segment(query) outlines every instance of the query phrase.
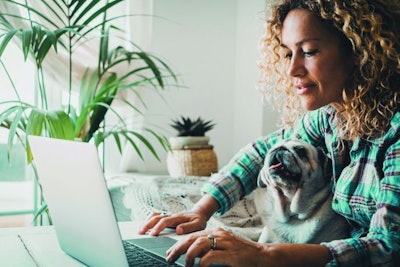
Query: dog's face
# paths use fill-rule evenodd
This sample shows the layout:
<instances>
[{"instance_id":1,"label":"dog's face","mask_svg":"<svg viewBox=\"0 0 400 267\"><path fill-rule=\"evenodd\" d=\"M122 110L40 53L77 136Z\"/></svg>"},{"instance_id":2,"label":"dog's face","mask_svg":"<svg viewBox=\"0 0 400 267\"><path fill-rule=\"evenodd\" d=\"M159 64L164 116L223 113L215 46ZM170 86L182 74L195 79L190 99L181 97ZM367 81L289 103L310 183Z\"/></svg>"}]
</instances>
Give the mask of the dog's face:
<instances>
[{"instance_id":1,"label":"dog's face","mask_svg":"<svg viewBox=\"0 0 400 267\"><path fill-rule=\"evenodd\" d=\"M267 187L274 190L275 194L279 199L280 204L285 213L298 214L307 212L307 207L315 194L330 182L330 176L331 165L329 159L320 151L313 146L301 140L295 139L288 139L281 141L271 148L266 155L265 164L260 173L258 183L260 187Z\"/></svg>"}]
</instances>

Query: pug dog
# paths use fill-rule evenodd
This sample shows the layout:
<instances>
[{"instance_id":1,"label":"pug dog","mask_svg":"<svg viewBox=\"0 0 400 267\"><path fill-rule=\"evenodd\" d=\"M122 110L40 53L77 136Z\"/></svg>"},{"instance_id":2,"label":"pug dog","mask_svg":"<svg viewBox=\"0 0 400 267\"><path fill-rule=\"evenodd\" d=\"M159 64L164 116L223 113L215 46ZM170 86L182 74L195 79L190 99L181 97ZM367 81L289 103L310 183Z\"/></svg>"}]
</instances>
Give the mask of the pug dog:
<instances>
[{"instance_id":1,"label":"pug dog","mask_svg":"<svg viewBox=\"0 0 400 267\"><path fill-rule=\"evenodd\" d=\"M332 210L332 193L331 189L332 169L331 160L320 150L302 140L296 139L287 139L279 142L270 149L266 156L264 165L258 177L258 184L259 188L255 191L254 198L256 209L262 220L264 226L258 241L262 243L312 243L317 244L322 242L345 238L349 236L349 226L346 220Z\"/></svg>"}]
</instances>

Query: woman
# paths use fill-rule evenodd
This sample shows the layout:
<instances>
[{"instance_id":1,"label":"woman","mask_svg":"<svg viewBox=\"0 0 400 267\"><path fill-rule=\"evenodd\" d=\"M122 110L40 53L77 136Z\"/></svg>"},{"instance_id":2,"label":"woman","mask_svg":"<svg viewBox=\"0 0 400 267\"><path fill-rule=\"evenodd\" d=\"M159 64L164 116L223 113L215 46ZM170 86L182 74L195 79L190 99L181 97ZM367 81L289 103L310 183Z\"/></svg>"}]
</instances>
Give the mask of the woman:
<instances>
[{"instance_id":1,"label":"woman","mask_svg":"<svg viewBox=\"0 0 400 267\"><path fill-rule=\"evenodd\" d=\"M272 13L263 42L262 80L266 93L271 100L279 103L286 102L281 111L285 127L281 130L259 139L239 152L230 163L214 176L204 190L205 194L190 212L169 215L153 214L139 232L143 233L152 228L151 234L156 235L166 227L175 227L178 235L204 229L208 220L215 212L223 213L256 187L256 179L264 160L267 150L280 139L295 136L323 149L333 161L334 175L332 186L334 192L333 209L347 219L352 227L351 238L318 244L260 244L239 238L226 231L219 229L195 232L168 250L167 261L172 262L181 254L186 252L187 265L191 266L195 257L201 257L200 266L207 266L214 261L233 266L400 266L400 45L400 33L397 27L400 22L400 3L396 0L284 0L272 8ZM300 106L307 110L303 115Z\"/></svg>"}]
</instances>

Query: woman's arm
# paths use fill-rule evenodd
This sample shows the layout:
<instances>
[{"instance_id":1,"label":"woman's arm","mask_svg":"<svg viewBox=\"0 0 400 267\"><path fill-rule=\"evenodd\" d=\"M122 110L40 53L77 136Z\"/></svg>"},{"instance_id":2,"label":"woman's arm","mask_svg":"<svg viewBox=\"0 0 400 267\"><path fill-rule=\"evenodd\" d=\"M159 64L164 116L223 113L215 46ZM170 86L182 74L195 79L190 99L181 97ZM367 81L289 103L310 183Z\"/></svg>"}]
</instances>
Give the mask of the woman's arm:
<instances>
[{"instance_id":1,"label":"woman's arm","mask_svg":"<svg viewBox=\"0 0 400 267\"><path fill-rule=\"evenodd\" d=\"M257 179L260 171L264 165L264 162L267 151L276 143L283 139L290 138L293 134L293 130L292 128L278 130L258 139L244 147L217 173L211 176L211 180L203 186L202 191L210 195L218 202L219 206L218 213L223 214L232 208L235 204L253 191L257 186Z\"/></svg>"},{"instance_id":2,"label":"woman's arm","mask_svg":"<svg viewBox=\"0 0 400 267\"><path fill-rule=\"evenodd\" d=\"M223 168L218 173L213 175L209 181L203 188L204 196L194 206L191 210L166 216L158 212L152 214L140 228L139 233L144 234L151 229L150 235L158 235L161 231L167 227L176 227L177 234L184 234L205 229L208 220L215 212L224 213L246 195L253 191L257 184L257 180L258 174L263 165L266 151L275 143L284 138L288 138L292 134L292 130L281 129L248 145L236 154L234 158Z\"/></svg>"}]
</instances>

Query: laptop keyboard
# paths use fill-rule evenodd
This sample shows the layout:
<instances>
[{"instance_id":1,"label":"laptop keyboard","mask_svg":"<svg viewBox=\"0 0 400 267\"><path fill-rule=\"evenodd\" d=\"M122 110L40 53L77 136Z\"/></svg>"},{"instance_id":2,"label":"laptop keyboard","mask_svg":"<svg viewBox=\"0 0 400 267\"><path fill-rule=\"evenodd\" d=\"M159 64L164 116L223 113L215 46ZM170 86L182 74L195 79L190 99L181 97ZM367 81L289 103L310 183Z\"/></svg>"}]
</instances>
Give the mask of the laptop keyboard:
<instances>
[{"instance_id":1,"label":"laptop keyboard","mask_svg":"<svg viewBox=\"0 0 400 267\"><path fill-rule=\"evenodd\" d=\"M129 266L142 267L151 267L174 266L178 266L180 265L174 264L170 264L164 259L145 250L136 245L129 242L123 241L123 243L126 255L128 260Z\"/></svg>"}]
</instances>

